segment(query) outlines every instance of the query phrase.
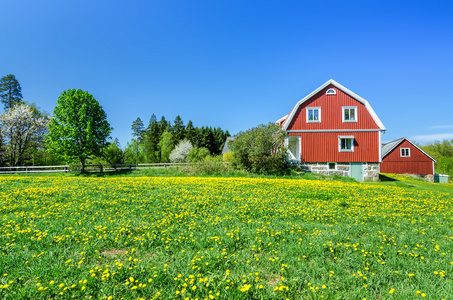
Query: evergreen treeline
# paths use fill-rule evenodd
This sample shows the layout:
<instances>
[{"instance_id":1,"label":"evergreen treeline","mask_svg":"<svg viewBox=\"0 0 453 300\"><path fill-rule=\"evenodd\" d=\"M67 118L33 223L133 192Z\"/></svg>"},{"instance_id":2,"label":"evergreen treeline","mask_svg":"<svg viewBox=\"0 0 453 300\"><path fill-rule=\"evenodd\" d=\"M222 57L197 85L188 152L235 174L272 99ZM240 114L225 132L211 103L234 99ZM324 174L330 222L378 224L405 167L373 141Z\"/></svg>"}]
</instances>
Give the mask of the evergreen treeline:
<instances>
[{"instance_id":1,"label":"evergreen treeline","mask_svg":"<svg viewBox=\"0 0 453 300\"><path fill-rule=\"evenodd\" d=\"M163 116L158 120L154 113L150 119L147 127L145 129L140 118L133 122L132 128L135 138L126 146L125 153L125 163L152 163L169 162L169 156L171 152L180 141L187 139L196 148L207 148L212 155L220 155L229 132L223 130L219 127L215 128L205 126L199 127L195 127L190 119L186 126L179 115L175 119L173 124Z\"/></svg>"}]
</instances>

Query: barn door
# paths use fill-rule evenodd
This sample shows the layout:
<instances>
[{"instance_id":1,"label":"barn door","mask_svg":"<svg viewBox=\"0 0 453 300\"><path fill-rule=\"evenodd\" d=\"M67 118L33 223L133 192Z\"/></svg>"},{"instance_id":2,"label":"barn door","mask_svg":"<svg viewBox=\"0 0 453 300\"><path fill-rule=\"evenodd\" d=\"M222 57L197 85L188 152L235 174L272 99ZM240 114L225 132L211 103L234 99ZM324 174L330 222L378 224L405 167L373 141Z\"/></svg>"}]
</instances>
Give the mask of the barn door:
<instances>
[{"instance_id":1,"label":"barn door","mask_svg":"<svg viewBox=\"0 0 453 300\"><path fill-rule=\"evenodd\" d=\"M363 170L362 163L351 163L350 168L351 166L351 177L357 180L358 181L363 181Z\"/></svg>"}]
</instances>

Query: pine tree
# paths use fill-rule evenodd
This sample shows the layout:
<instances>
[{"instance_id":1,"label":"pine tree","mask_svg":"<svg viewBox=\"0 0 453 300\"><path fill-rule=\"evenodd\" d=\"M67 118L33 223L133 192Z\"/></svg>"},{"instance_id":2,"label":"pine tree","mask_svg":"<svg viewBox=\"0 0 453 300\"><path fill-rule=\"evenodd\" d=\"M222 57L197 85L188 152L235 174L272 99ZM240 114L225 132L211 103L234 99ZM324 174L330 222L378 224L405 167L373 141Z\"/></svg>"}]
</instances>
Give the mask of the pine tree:
<instances>
[{"instance_id":1,"label":"pine tree","mask_svg":"<svg viewBox=\"0 0 453 300\"><path fill-rule=\"evenodd\" d=\"M172 125L168 122L164 116L162 116L160 121L159 122L159 129L161 134L166 131L168 126L170 126Z\"/></svg>"},{"instance_id":2,"label":"pine tree","mask_svg":"<svg viewBox=\"0 0 453 300\"><path fill-rule=\"evenodd\" d=\"M1 101L4 105L4 111L11 109L15 104L24 104L24 101L22 100L21 87L14 75L10 74L1 78L0 83L0 97Z\"/></svg>"},{"instance_id":3,"label":"pine tree","mask_svg":"<svg viewBox=\"0 0 453 300\"><path fill-rule=\"evenodd\" d=\"M225 135L223 131L220 127L216 127L218 128L215 128L213 133L214 137L214 146L215 150L214 154L218 155L219 154L220 154L223 148L223 145L226 139Z\"/></svg>"},{"instance_id":4,"label":"pine tree","mask_svg":"<svg viewBox=\"0 0 453 300\"><path fill-rule=\"evenodd\" d=\"M213 132L211 127L206 127L202 126L201 131L199 146L199 147L203 147L207 148L210 152L211 153L215 152L214 137Z\"/></svg>"},{"instance_id":5,"label":"pine tree","mask_svg":"<svg viewBox=\"0 0 453 300\"><path fill-rule=\"evenodd\" d=\"M133 135L136 139L136 164L138 164L138 159L139 145L142 139L142 135L144 127L143 121L142 121L139 116L132 124L132 126L131 128L133 132Z\"/></svg>"},{"instance_id":6,"label":"pine tree","mask_svg":"<svg viewBox=\"0 0 453 300\"><path fill-rule=\"evenodd\" d=\"M173 124L172 130L175 142L175 144L177 144L185 138L185 128L182 120L180 116L178 114L174 121L174 126Z\"/></svg>"},{"instance_id":7,"label":"pine tree","mask_svg":"<svg viewBox=\"0 0 453 300\"><path fill-rule=\"evenodd\" d=\"M155 114L152 114L149 121L148 128L149 129L152 124L157 122L157 118Z\"/></svg>"},{"instance_id":8,"label":"pine tree","mask_svg":"<svg viewBox=\"0 0 453 300\"><path fill-rule=\"evenodd\" d=\"M161 157L159 149L157 146L159 142L159 138L161 134L159 124L155 115L153 114L150 119L144 138L143 142L144 146L144 151L146 162L155 163L159 162Z\"/></svg>"},{"instance_id":9,"label":"pine tree","mask_svg":"<svg viewBox=\"0 0 453 300\"><path fill-rule=\"evenodd\" d=\"M188 139L194 147L197 147L198 145L198 137L196 128L193 127L193 124L191 120L190 119L185 129L186 135L186 139Z\"/></svg>"}]
</instances>

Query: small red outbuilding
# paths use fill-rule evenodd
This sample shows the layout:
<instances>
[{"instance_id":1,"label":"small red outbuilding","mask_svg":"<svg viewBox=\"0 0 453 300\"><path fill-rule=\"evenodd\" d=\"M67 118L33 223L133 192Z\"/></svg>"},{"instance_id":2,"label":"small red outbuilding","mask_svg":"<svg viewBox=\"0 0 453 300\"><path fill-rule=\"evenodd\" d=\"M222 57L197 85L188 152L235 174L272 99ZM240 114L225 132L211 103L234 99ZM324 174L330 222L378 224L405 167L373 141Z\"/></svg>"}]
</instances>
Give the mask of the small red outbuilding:
<instances>
[{"instance_id":1,"label":"small red outbuilding","mask_svg":"<svg viewBox=\"0 0 453 300\"><path fill-rule=\"evenodd\" d=\"M405 138L402 138L382 145L382 161L380 167L380 172L384 173L407 174L425 175L434 174L434 164L435 160L409 140Z\"/></svg>"}]
</instances>

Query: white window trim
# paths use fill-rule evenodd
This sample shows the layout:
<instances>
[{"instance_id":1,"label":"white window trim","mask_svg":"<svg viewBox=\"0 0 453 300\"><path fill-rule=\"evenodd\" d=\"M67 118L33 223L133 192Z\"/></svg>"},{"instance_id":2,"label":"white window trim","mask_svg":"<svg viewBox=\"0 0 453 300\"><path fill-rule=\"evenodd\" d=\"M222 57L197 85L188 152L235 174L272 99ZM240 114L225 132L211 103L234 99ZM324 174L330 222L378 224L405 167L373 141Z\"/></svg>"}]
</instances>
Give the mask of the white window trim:
<instances>
[{"instance_id":1,"label":"white window trim","mask_svg":"<svg viewBox=\"0 0 453 300\"><path fill-rule=\"evenodd\" d=\"M354 152L354 143L355 139L354 136L338 136L338 146L339 152ZM346 149L341 149L341 140L344 139L352 139L351 148L350 150Z\"/></svg>"},{"instance_id":2,"label":"white window trim","mask_svg":"<svg viewBox=\"0 0 453 300\"><path fill-rule=\"evenodd\" d=\"M336 95L337 93L335 89L331 88L326 91L326 95Z\"/></svg>"},{"instance_id":3,"label":"white window trim","mask_svg":"<svg viewBox=\"0 0 453 300\"><path fill-rule=\"evenodd\" d=\"M342 107L342 119L343 123L356 122L357 122L358 118L357 110L357 106L348 106L346 107ZM355 120L345 120L345 109L354 109L355 111Z\"/></svg>"},{"instance_id":4,"label":"white window trim","mask_svg":"<svg viewBox=\"0 0 453 300\"><path fill-rule=\"evenodd\" d=\"M411 153L410 148L404 147L406 148L400 148L400 157L411 157ZM407 148L408 154L409 155L403 155L403 151L406 150Z\"/></svg>"},{"instance_id":5,"label":"white window trim","mask_svg":"<svg viewBox=\"0 0 453 300\"><path fill-rule=\"evenodd\" d=\"M321 123L321 107L306 107L306 123ZM317 109L318 111L319 120L309 120L309 110L311 109Z\"/></svg>"},{"instance_id":6,"label":"white window trim","mask_svg":"<svg viewBox=\"0 0 453 300\"><path fill-rule=\"evenodd\" d=\"M328 161L327 166L328 171L336 171L337 169L337 163L335 162L329 162ZM332 169L331 170L329 165L331 164L334 164L334 168Z\"/></svg>"}]
</instances>

